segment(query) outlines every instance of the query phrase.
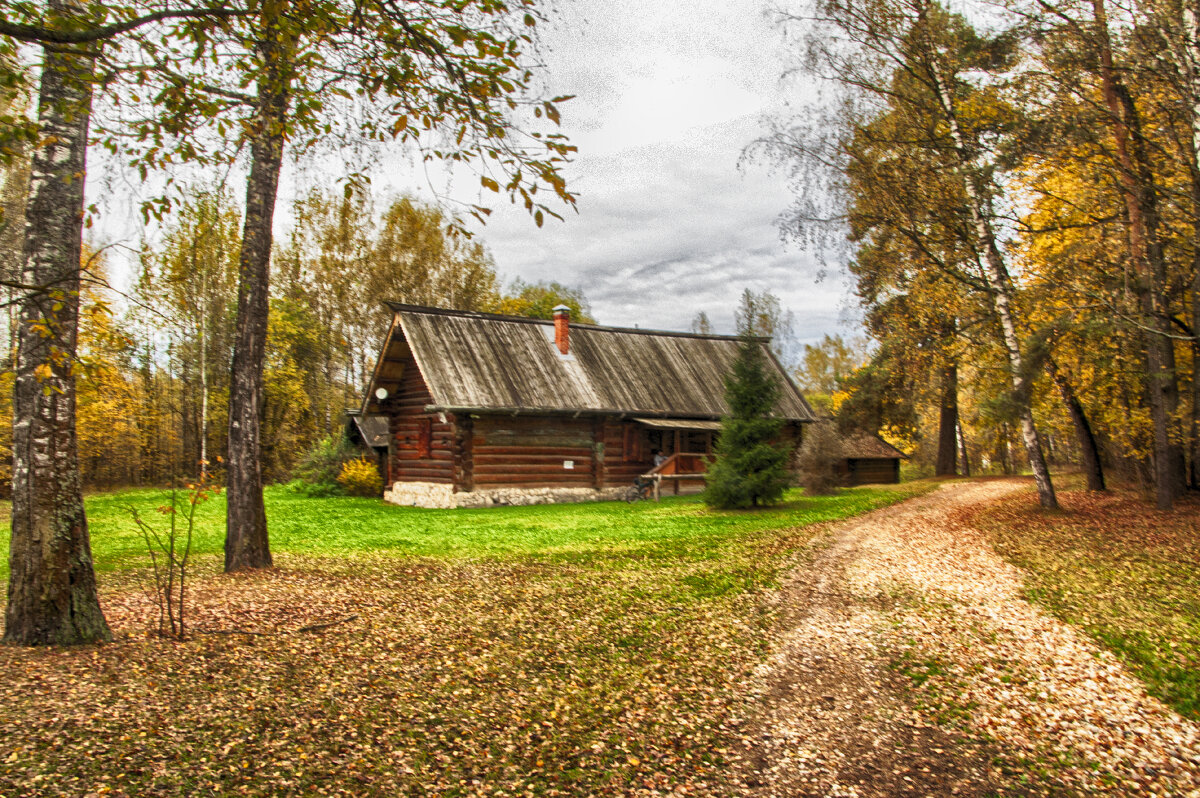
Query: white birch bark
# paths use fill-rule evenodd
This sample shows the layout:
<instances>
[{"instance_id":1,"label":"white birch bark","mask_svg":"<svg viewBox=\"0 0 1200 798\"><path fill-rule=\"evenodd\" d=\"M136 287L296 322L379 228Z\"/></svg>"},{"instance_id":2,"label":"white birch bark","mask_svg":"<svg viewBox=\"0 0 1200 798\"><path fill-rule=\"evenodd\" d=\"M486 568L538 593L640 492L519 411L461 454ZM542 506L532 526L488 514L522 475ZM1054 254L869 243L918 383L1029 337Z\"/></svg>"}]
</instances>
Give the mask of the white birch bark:
<instances>
[{"instance_id":1,"label":"white birch bark","mask_svg":"<svg viewBox=\"0 0 1200 798\"><path fill-rule=\"evenodd\" d=\"M4 642L26 645L91 643L112 638L99 604L78 466L74 369L76 348L87 141L92 93L93 56L46 50L37 112L42 139L33 152L24 251L24 283L46 289L27 292L21 301L13 422L13 494L10 568ZM49 9L54 14L70 14L79 8L72 0L50 0Z\"/></svg>"},{"instance_id":2,"label":"white birch bark","mask_svg":"<svg viewBox=\"0 0 1200 798\"><path fill-rule=\"evenodd\" d=\"M984 270L999 323L1015 399L1018 405L1022 440L1036 481L1040 503L1044 508L1053 509L1059 507L1032 413L1027 373L1021 350L1013 301L1012 281L999 249L986 207L991 203L979 193L973 178L972 157L959 123L950 90L942 75L935 52L930 61L932 86L949 128L959 164L958 172L967 201L971 224L983 253Z\"/></svg>"}]
</instances>

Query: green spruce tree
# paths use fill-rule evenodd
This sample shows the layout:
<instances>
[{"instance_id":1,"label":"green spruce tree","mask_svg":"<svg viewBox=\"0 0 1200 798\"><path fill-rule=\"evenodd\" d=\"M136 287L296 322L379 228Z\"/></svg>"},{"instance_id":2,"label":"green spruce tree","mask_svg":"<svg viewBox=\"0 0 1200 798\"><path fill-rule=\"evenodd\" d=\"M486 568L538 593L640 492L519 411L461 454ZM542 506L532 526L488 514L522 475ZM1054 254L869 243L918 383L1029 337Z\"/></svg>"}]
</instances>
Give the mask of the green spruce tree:
<instances>
[{"instance_id":1,"label":"green spruce tree","mask_svg":"<svg viewBox=\"0 0 1200 798\"><path fill-rule=\"evenodd\" d=\"M710 506L722 509L740 509L778 501L789 483L788 462L792 451L780 439L783 419L771 416L782 390L777 380L768 370L762 339L743 331L737 359L725 381L725 396L730 414L722 419L721 433L715 448L715 460L709 470L705 500Z\"/></svg>"}]
</instances>

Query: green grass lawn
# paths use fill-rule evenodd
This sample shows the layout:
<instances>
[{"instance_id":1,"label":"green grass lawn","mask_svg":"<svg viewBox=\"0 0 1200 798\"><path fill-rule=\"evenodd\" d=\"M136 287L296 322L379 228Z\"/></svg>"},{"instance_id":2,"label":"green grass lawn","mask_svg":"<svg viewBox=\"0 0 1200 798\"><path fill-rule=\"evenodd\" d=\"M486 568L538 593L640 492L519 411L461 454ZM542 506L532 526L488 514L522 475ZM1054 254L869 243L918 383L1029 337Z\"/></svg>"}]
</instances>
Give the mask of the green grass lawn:
<instances>
[{"instance_id":1,"label":"green grass lawn","mask_svg":"<svg viewBox=\"0 0 1200 798\"><path fill-rule=\"evenodd\" d=\"M433 510L392 506L374 498L309 498L279 485L266 489L266 503L272 552L336 557L366 552L439 558L532 559L555 562L597 562L630 558L712 559L733 539L767 530L808 525L864 512L926 490L926 482L900 486L858 488L830 497L806 497L798 489L788 493L783 503L757 511L710 511L695 497L664 497L662 502L605 502L477 509ZM89 495L86 501L96 571L104 573L139 564L147 555L129 511L131 506L152 523L165 527L166 518L155 510L169 502L170 493L159 490L130 490ZM221 553L224 539L225 498L223 493L199 505L194 550L200 555ZM8 524L0 522L0 541L7 550Z\"/></svg>"},{"instance_id":2,"label":"green grass lawn","mask_svg":"<svg viewBox=\"0 0 1200 798\"><path fill-rule=\"evenodd\" d=\"M753 512L712 512L690 496L636 504L606 503L440 511L393 507L368 499L310 499L276 487L266 493L271 545L277 569L242 575L220 575L224 501L220 496L203 505L195 544L201 556L189 585L190 638L181 643L149 635L155 610L146 590L146 558L125 506L132 502L150 518L166 497L157 491L126 491L87 498L102 603L117 640L106 646L39 650L0 647L0 716L5 717L6 751L0 762L0 795L76 795L533 795L730 794L721 784L744 711L744 685L764 659L772 613L768 590L814 538L818 524L893 503L937 486L929 482L847 490L834 497L809 498L796 490L777 506ZM337 624L308 634L303 627L328 622Z\"/></svg>"}]
</instances>

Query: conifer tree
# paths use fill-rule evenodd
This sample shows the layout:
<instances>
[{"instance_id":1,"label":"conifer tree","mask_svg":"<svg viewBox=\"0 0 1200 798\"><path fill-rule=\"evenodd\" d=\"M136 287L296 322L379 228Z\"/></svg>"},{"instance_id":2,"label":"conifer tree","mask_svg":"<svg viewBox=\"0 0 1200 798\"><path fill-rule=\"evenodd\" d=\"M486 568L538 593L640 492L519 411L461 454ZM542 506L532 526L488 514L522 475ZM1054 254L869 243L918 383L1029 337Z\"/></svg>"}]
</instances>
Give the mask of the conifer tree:
<instances>
[{"instance_id":1,"label":"conifer tree","mask_svg":"<svg viewBox=\"0 0 1200 798\"><path fill-rule=\"evenodd\" d=\"M772 415L780 395L780 387L775 377L768 371L763 339L743 330L737 358L725 383L729 415L722 419L721 433L715 448L716 459L709 470L705 501L711 506L724 509L742 509L779 500L789 482L788 462L791 455L790 448L779 441L783 420Z\"/></svg>"}]
</instances>

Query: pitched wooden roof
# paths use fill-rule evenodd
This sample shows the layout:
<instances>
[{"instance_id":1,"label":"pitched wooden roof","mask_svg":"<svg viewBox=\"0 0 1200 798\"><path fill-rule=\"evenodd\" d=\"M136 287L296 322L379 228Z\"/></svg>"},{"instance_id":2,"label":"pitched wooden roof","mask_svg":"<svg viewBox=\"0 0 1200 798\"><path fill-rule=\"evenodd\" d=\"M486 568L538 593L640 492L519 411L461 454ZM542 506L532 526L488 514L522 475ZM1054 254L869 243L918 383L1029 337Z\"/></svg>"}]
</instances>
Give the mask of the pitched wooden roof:
<instances>
[{"instance_id":1,"label":"pitched wooden roof","mask_svg":"<svg viewBox=\"0 0 1200 798\"><path fill-rule=\"evenodd\" d=\"M737 337L607 327L574 323L570 325L570 353L564 356L554 347L554 322L473 312L453 311L387 303L396 314L365 399L364 414L382 412L374 393L379 387L391 392L400 385L402 364L411 352L434 400L431 410L619 414L663 418L717 419L727 412L723 381L737 355ZM785 419L815 421L814 413L768 348L769 339L760 339L770 367L784 388L776 412Z\"/></svg>"},{"instance_id":2,"label":"pitched wooden roof","mask_svg":"<svg viewBox=\"0 0 1200 798\"><path fill-rule=\"evenodd\" d=\"M850 459L888 459L895 458L908 459L905 454L877 436L863 432L852 432L839 435L839 444L842 457Z\"/></svg>"}]
</instances>

